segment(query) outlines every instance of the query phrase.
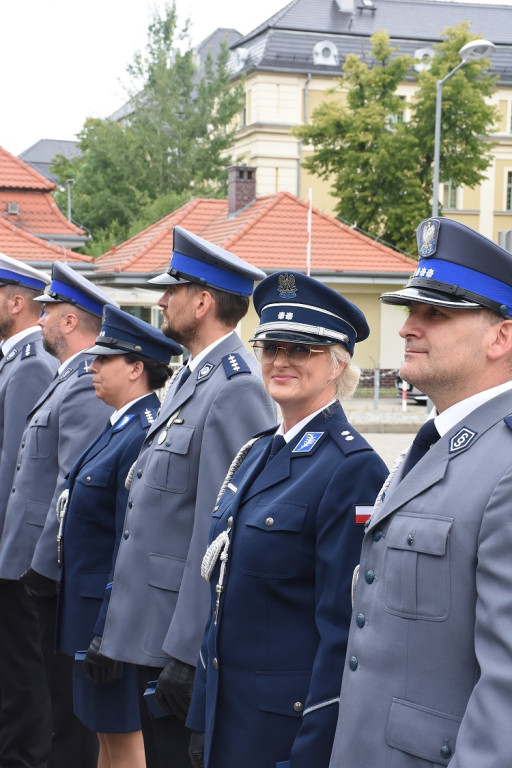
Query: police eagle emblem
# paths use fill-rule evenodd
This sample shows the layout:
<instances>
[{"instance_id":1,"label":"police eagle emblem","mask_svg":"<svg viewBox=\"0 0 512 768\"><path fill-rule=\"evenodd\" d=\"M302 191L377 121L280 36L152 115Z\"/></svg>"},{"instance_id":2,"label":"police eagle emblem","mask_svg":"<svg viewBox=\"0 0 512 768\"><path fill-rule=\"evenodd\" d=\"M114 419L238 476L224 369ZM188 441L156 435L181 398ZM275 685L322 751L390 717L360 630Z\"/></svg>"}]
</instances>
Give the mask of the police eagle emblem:
<instances>
[{"instance_id":1,"label":"police eagle emblem","mask_svg":"<svg viewBox=\"0 0 512 768\"><path fill-rule=\"evenodd\" d=\"M278 282L278 293L281 298L294 298L297 293L297 289L295 280L295 276L287 273L279 275Z\"/></svg>"},{"instance_id":2,"label":"police eagle emblem","mask_svg":"<svg viewBox=\"0 0 512 768\"><path fill-rule=\"evenodd\" d=\"M428 221L426 221L421 229L418 246L419 255L423 257L428 257L435 253L437 246L437 236L439 228L439 222Z\"/></svg>"}]
</instances>

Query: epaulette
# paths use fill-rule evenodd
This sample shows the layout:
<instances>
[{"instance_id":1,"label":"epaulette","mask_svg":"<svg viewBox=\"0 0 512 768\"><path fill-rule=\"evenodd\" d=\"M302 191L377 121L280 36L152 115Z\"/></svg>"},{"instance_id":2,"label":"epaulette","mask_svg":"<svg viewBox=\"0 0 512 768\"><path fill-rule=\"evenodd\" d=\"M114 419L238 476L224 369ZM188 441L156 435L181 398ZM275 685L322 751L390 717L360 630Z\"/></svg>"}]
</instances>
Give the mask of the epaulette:
<instances>
[{"instance_id":1,"label":"epaulette","mask_svg":"<svg viewBox=\"0 0 512 768\"><path fill-rule=\"evenodd\" d=\"M240 354L236 353L231 353L222 358L222 362L226 376L229 379L241 373L251 373L251 370L248 364Z\"/></svg>"},{"instance_id":2,"label":"epaulette","mask_svg":"<svg viewBox=\"0 0 512 768\"><path fill-rule=\"evenodd\" d=\"M22 349L21 358L22 360L30 357L35 355L36 353L36 346L34 342L29 342L24 345Z\"/></svg>"},{"instance_id":3,"label":"epaulette","mask_svg":"<svg viewBox=\"0 0 512 768\"><path fill-rule=\"evenodd\" d=\"M506 417L505 416L504 420L505 424L509 427L508 428L512 430L512 415L510 415Z\"/></svg>"},{"instance_id":4,"label":"epaulette","mask_svg":"<svg viewBox=\"0 0 512 768\"><path fill-rule=\"evenodd\" d=\"M327 423L326 426L332 438L345 455L364 450L372 450L372 448L362 435L352 428L348 421L341 424L338 421L334 423Z\"/></svg>"},{"instance_id":5,"label":"epaulette","mask_svg":"<svg viewBox=\"0 0 512 768\"><path fill-rule=\"evenodd\" d=\"M116 423L112 431L114 433L121 431L130 423L135 416L135 414L126 414Z\"/></svg>"},{"instance_id":6,"label":"epaulette","mask_svg":"<svg viewBox=\"0 0 512 768\"><path fill-rule=\"evenodd\" d=\"M158 414L158 408L151 408L149 407L144 410L144 412L140 414L141 421L143 428L150 427L155 420Z\"/></svg>"},{"instance_id":7,"label":"epaulette","mask_svg":"<svg viewBox=\"0 0 512 768\"><path fill-rule=\"evenodd\" d=\"M87 374L91 374L90 368L90 364L92 363L94 358L93 358L80 362L77 370L77 374L79 377L84 375Z\"/></svg>"}]
</instances>

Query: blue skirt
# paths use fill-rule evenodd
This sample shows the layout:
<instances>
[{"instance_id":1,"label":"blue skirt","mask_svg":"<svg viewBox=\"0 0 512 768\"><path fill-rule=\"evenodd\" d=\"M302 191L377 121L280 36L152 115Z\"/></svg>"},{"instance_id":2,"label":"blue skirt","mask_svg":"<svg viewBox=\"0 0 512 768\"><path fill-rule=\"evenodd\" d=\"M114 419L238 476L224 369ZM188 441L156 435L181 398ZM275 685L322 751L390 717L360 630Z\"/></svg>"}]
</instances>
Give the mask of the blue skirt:
<instances>
[{"instance_id":1,"label":"blue skirt","mask_svg":"<svg viewBox=\"0 0 512 768\"><path fill-rule=\"evenodd\" d=\"M97 683L84 677L82 661L74 661L73 670L73 707L76 715L88 728L97 733L127 733L137 731L141 729L136 672L136 666L126 663L120 664L122 671L122 676L109 683Z\"/></svg>"}]
</instances>

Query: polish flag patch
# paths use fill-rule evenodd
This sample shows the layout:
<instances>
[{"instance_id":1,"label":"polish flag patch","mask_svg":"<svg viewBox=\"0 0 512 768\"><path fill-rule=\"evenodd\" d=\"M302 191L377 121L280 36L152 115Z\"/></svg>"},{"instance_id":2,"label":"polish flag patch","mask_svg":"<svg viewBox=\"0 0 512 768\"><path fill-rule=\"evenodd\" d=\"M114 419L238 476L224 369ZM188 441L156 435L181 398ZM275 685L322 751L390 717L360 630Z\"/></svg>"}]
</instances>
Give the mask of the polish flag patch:
<instances>
[{"instance_id":1,"label":"polish flag patch","mask_svg":"<svg viewBox=\"0 0 512 768\"><path fill-rule=\"evenodd\" d=\"M355 524L360 525L366 524L369 520L372 514L373 510L373 506L368 506L356 505L354 508L354 520Z\"/></svg>"}]
</instances>

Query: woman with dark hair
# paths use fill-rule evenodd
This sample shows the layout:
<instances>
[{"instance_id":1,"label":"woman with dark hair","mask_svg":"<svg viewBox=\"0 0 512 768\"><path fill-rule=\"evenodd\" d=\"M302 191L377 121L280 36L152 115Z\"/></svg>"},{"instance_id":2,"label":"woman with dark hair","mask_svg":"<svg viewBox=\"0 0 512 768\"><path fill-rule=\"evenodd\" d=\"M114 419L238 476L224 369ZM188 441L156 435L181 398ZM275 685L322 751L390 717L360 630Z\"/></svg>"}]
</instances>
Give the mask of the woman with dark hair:
<instances>
[{"instance_id":1,"label":"woman with dark hair","mask_svg":"<svg viewBox=\"0 0 512 768\"><path fill-rule=\"evenodd\" d=\"M348 422L338 398L352 395L360 374L351 361L355 342L364 340L370 334L364 314L336 291L301 273L289 272L267 276L254 291L254 303L261 320L253 340L266 389L280 407L283 422L249 442L232 465L212 512L211 543L204 558L202 572L211 585L212 603L197 669L192 701L186 724L193 731L190 754L196 768L327 768L336 726L341 680L351 614L351 580L359 557L365 522L387 473L384 463Z\"/></svg>"},{"instance_id":2,"label":"woman with dark hair","mask_svg":"<svg viewBox=\"0 0 512 768\"><path fill-rule=\"evenodd\" d=\"M74 657L74 710L79 719L98 734L100 746L98 768L145 768L145 761L139 714L135 668L106 657L101 652L101 639L113 578L114 567L129 495L127 476L137 456L147 430L156 416L160 401L153 390L162 388L170 375L169 363L172 356L181 354L183 347L163 335L158 329L110 305L105 311L102 327L95 346L87 351L97 356L90 364L96 396L115 409L103 432L89 447L71 470L67 489L59 501L62 518L59 552L62 568L58 610L57 649Z\"/></svg>"}]
</instances>

